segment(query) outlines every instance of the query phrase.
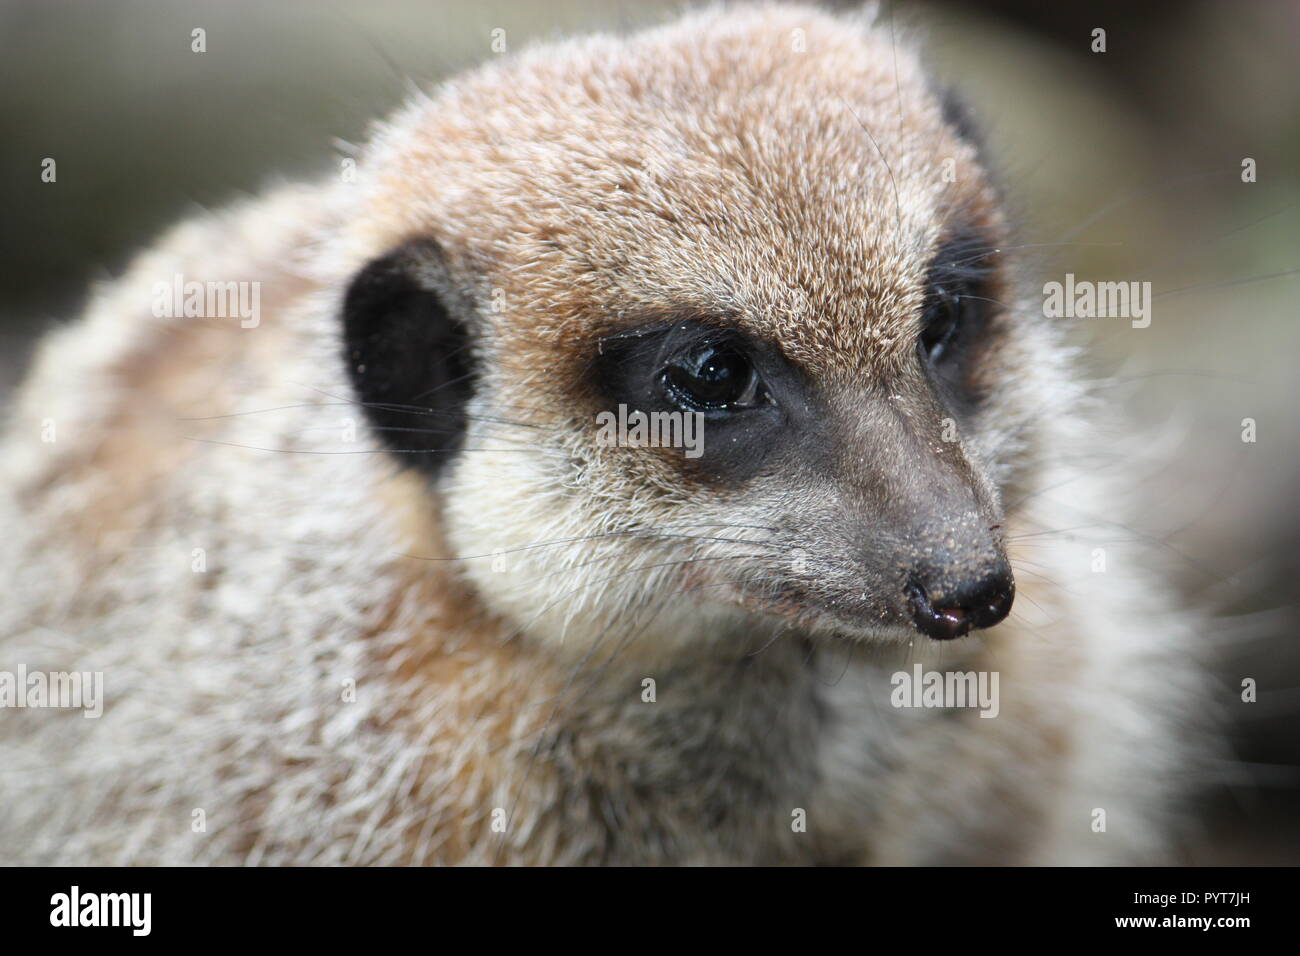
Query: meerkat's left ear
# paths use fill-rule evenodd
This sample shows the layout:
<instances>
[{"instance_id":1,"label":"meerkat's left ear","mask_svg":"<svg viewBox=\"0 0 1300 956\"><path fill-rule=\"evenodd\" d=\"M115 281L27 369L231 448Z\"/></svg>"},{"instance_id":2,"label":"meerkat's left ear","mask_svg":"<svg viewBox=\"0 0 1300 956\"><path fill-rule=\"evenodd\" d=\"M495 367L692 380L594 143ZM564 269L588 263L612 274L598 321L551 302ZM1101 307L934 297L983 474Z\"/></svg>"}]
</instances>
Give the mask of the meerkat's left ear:
<instances>
[{"instance_id":1,"label":"meerkat's left ear","mask_svg":"<svg viewBox=\"0 0 1300 956\"><path fill-rule=\"evenodd\" d=\"M978 152L983 153L984 147L982 131L967 100L953 86L947 86L940 91L939 98L943 119L958 135L976 148Z\"/></svg>"},{"instance_id":2,"label":"meerkat's left ear","mask_svg":"<svg viewBox=\"0 0 1300 956\"><path fill-rule=\"evenodd\" d=\"M379 439L403 463L436 475L460 447L465 429L466 406L473 392L475 370L464 304L453 290L440 249L430 240L413 240L368 263L353 280L345 296L342 319L345 362L357 397Z\"/></svg>"}]
</instances>

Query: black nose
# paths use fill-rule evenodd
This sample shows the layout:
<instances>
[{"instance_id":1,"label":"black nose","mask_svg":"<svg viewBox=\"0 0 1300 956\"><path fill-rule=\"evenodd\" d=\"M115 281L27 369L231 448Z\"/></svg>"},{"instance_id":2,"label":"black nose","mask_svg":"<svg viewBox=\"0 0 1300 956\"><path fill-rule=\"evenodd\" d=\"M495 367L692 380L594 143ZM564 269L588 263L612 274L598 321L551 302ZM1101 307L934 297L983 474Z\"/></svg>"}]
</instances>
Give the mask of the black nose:
<instances>
[{"instance_id":1,"label":"black nose","mask_svg":"<svg viewBox=\"0 0 1300 956\"><path fill-rule=\"evenodd\" d=\"M1014 597L1014 582L1009 570L1000 570L954 587L934 586L929 589L921 579L914 577L908 585L908 599L914 622L921 632L936 640L948 640L963 636L973 629L990 627L1002 621L1010 611Z\"/></svg>"}]
</instances>

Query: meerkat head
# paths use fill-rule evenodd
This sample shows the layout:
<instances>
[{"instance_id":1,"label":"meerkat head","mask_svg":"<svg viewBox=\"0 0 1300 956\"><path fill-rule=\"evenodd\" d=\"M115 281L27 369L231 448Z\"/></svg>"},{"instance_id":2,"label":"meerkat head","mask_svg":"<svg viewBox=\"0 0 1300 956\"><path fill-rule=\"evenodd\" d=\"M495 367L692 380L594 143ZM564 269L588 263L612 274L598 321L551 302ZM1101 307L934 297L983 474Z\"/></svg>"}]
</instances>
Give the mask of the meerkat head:
<instances>
[{"instance_id":1,"label":"meerkat head","mask_svg":"<svg viewBox=\"0 0 1300 956\"><path fill-rule=\"evenodd\" d=\"M1044 332L1003 304L1010 294L1001 216L975 149L908 49L894 45L889 30L796 6L711 10L630 38L592 37L502 60L452 82L384 127L360 167L367 183L345 243L356 266L342 305L347 366L377 434L404 463L421 469L441 510L445 547L489 606L534 636L582 643L618 628L664 641L735 632L725 622L766 622L864 638L955 637L1002 621L1012 604L1013 580L1002 537L1003 505L1040 409Z\"/></svg>"}]
</instances>

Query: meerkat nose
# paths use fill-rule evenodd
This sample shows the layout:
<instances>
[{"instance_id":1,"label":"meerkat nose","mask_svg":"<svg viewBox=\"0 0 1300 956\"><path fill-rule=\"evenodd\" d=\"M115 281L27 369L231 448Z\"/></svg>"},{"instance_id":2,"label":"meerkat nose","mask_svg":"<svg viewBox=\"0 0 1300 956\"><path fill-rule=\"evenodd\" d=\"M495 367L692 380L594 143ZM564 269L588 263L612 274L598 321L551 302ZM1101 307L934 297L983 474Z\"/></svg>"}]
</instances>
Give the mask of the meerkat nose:
<instances>
[{"instance_id":1,"label":"meerkat nose","mask_svg":"<svg viewBox=\"0 0 1300 956\"><path fill-rule=\"evenodd\" d=\"M1014 581L1008 569L999 570L952 587L927 587L925 582L915 577L910 581L907 589L908 601L914 623L921 632L936 640L950 640L964 635L973 629L990 627L1000 622L1009 614L1014 598Z\"/></svg>"}]
</instances>

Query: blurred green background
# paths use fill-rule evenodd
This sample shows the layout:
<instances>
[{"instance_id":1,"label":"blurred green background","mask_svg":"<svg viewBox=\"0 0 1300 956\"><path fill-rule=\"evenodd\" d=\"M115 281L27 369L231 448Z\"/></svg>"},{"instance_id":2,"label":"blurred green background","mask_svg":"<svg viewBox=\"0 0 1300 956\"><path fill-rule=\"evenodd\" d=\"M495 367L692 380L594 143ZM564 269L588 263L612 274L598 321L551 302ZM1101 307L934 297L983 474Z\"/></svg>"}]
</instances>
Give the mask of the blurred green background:
<instances>
[{"instance_id":1,"label":"blurred green background","mask_svg":"<svg viewBox=\"0 0 1300 956\"><path fill-rule=\"evenodd\" d=\"M1150 329L1097 320L1078 329L1105 400L1160 437L1134 496L1144 515L1118 532L1158 543L1190 604L1211 605L1226 616L1210 626L1225 649L1215 664L1229 701L1245 675L1259 680L1260 701L1232 709L1235 756L1207 809L1203 834L1185 853L1192 863L1300 863L1300 662L1296 586L1300 578L1300 441L1294 368L1300 348L1296 303L1300 262L1300 3L1214 1L1128 3L1010 1L923 3L881 4L900 32L921 30L936 70L966 92L1018 221L1021 242L1035 245L1036 284L1063 277L1152 281L1157 298ZM0 264L0 400L9 392L40 330L74 316L92 281L117 275L131 256L177 217L251 193L278 179L336 172L341 147L364 140L367 123L398 105L407 89L492 56L492 30L503 29L509 48L592 28L622 29L663 19L680 5L649 2L452 2L445 0L351 3L334 0L0 0L0 130ZM1240 441L1241 419L1258 422L1258 442ZM1107 30L1107 53L1091 53L1091 30ZM1258 182L1241 182L1242 158L1256 159ZM57 183L41 183L41 161L57 160ZM206 53L190 52L193 28L206 30Z\"/></svg>"}]
</instances>

